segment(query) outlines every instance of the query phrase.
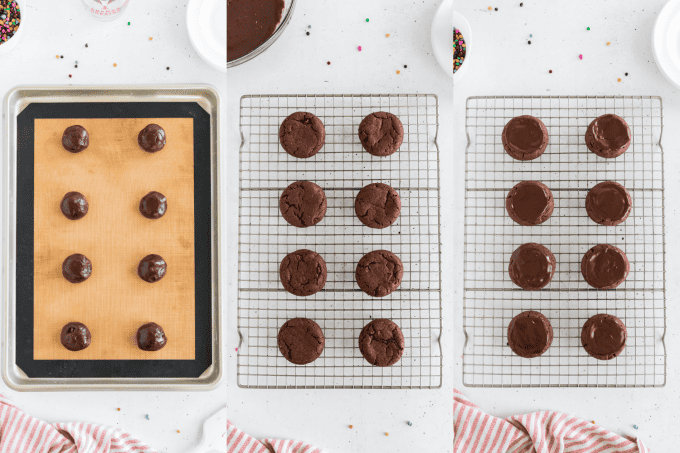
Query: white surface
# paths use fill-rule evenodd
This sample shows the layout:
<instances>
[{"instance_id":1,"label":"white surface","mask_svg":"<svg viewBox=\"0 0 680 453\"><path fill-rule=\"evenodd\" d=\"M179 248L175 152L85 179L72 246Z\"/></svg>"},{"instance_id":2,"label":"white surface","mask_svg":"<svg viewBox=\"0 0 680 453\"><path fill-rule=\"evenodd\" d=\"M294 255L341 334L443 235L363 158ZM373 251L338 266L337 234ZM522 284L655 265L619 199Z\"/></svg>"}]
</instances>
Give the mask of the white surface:
<instances>
[{"instance_id":1,"label":"white surface","mask_svg":"<svg viewBox=\"0 0 680 453\"><path fill-rule=\"evenodd\" d=\"M228 417L237 427L258 438L293 438L311 442L332 452L419 452L429 445L430 451L445 452L452 450L452 362L451 313L451 240L451 231L445 224L442 229L443 249L443 327L444 375L442 388L437 390L266 390L237 388L235 348L238 344L236 308L238 225L238 151L240 143L238 121L240 97L245 94L333 93L433 93L438 95L440 104L439 137L441 168L452 168L452 144L451 123L452 81L440 68L432 52L430 30L433 17L440 2L436 0L400 2L396 9L392 0L351 0L340 2L332 0L300 2L286 31L266 52L247 63L227 71L228 84L227 171L222 177L228 182L227 209L223 216L229 234L223 236L228 252L227 323L227 354ZM450 190L450 179L442 172L442 196ZM410 427L405 423L409 420L414 424Z\"/></svg>"},{"instance_id":2,"label":"white surface","mask_svg":"<svg viewBox=\"0 0 680 453\"><path fill-rule=\"evenodd\" d=\"M100 22L89 16L79 0L56 2L49 0L32 0L27 7L30 20L18 47L2 58L4 63L12 67L12 71L5 71L0 86L2 96L12 87L21 84L130 84L207 83L216 87L222 93L223 111L226 103L226 88L225 75L204 63L193 50L187 35L185 20L186 0L165 0L161 9L156 2L133 0L121 18L110 22ZM203 421L225 405L225 385L211 392L157 392L23 393L11 391L0 382L0 393L6 395L20 408L29 414L50 422L84 421L118 427L127 431L162 452L182 453L197 445L201 437ZM222 124L226 124L226 115L222 113ZM56 60L56 54L65 56ZM74 68L75 59L79 68Z\"/></svg>"},{"instance_id":3,"label":"white surface","mask_svg":"<svg viewBox=\"0 0 680 453\"><path fill-rule=\"evenodd\" d=\"M591 0L529 1L497 2L498 11L487 11L487 4L474 0L456 0L455 6L470 22L475 39L473 63L467 75L454 89L454 145L457 167L449 168L448 178L455 181L453 202L454 214L448 225L456 238L454 249L454 337L455 345L454 385L487 412L499 416L542 410L554 410L573 414L621 434L640 436L654 452L677 451L678 431L672 428L678 424L677 402L680 396L679 372L680 346L677 324L680 320L679 291L679 237L676 232L680 219L678 208L680 157L676 146L680 138L680 92L663 77L655 65L651 45L653 24L665 2L661 0L603 2ZM464 203L465 101L471 95L512 95L596 94L601 95L659 95L663 97L665 127L662 140L665 154L666 275L667 293L667 384L664 388L638 389L494 389L462 387L462 362L463 212Z\"/></svg>"},{"instance_id":4,"label":"white surface","mask_svg":"<svg viewBox=\"0 0 680 453\"><path fill-rule=\"evenodd\" d=\"M442 69L449 77L453 78L452 65L453 60L452 49L452 30L453 4L453 0L445 0L440 5L436 13L432 24L431 33L432 46L436 57Z\"/></svg>"},{"instance_id":5,"label":"white surface","mask_svg":"<svg viewBox=\"0 0 680 453\"><path fill-rule=\"evenodd\" d=\"M187 27L190 40L199 55L209 64L213 67L226 73L227 44L226 46L226 2L223 0L190 0L188 5L187 20Z\"/></svg>"},{"instance_id":6,"label":"white surface","mask_svg":"<svg viewBox=\"0 0 680 453\"><path fill-rule=\"evenodd\" d=\"M225 407L205 421L203 425L203 433L201 441L190 453L226 453L226 435L227 409Z\"/></svg>"}]
</instances>

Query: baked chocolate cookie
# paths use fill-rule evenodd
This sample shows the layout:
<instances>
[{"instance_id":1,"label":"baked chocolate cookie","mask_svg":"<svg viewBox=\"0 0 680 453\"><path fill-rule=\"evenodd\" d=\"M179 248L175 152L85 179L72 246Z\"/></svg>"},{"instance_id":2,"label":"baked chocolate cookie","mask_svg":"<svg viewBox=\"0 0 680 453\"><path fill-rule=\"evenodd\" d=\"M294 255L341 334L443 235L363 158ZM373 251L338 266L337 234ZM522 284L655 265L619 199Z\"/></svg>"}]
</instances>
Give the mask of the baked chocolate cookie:
<instances>
[{"instance_id":1,"label":"baked chocolate cookie","mask_svg":"<svg viewBox=\"0 0 680 453\"><path fill-rule=\"evenodd\" d=\"M554 255L547 248L540 244L534 243L526 243L517 248L511 256L509 266L509 275L512 281L518 286L526 290L539 290L548 285L554 275L556 268L556 261Z\"/></svg>"},{"instance_id":2,"label":"baked chocolate cookie","mask_svg":"<svg viewBox=\"0 0 680 453\"><path fill-rule=\"evenodd\" d=\"M393 224L399 216L401 207L401 200L396 190L386 184L380 183L373 183L362 188L355 199L355 212L360 221L365 225L371 228L380 229L385 228Z\"/></svg>"},{"instance_id":3,"label":"baked chocolate cookie","mask_svg":"<svg viewBox=\"0 0 680 453\"><path fill-rule=\"evenodd\" d=\"M60 340L62 345L67 349L71 351L79 351L88 347L91 343L91 334L87 326L79 322L69 322L61 329Z\"/></svg>"},{"instance_id":4,"label":"baked chocolate cookie","mask_svg":"<svg viewBox=\"0 0 680 453\"><path fill-rule=\"evenodd\" d=\"M65 217L71 220L77 220L83 218L87 213L89 209L89 204L83 194L73 191L65 194L60 204L60 208Z\"/></svg>"},{"instance_id":5,"label":"baked chocolate cookie","mask_svg":"<svg viewBox=\"0 0 680 453\"><path fill-rule=\"evenodd\" d=\"M92 272L92 263L87 257L81 254L72 254L63 261L62 268L62 274L66 280L72 283L78 283L83 282L91 276Z\"/></svg>"},{"instance_id":6,"label":"baked chocolate cookie","mask_svg":"<svg viewBox=\"0 0 680 453\"><path fill-rule=\"evenodd\" d=\"M280 267L280 280L285 290L290 293L302 297L312 295L323 289L326 282L327 274L326 264L322 257L317 253L306 249L302 249L288 254L282 261Z\"/></svg>"},{"instance_id":7,"label":"baked chocolate cookie","mask_svg":"<svg viewBox=\"0 0 680 453\"><path fill-rule=\"evenodd\" d=\"M312 362L320 356L324 348L325 340L323 333L319 325L312 320L305 318L294 318L285 322L281 327L278 334L277 339L279 349L284 358L290 362L299 365L304 365Z\"/></svg>"},{"instance_id":8,"label":"baked chocolate cookie","mask_svg":"<svg viewBox=\"0 0 680 453\"><path fill-rule=\"evenodd\" d=\"M553 340L553 329L548 319L541 313L534 311L525 311L515 316L510 322L507 333L508 343L513 352L519 356L526 358L534 358L539 356L546 352L550 346Z\"/></svg>"},{"instance_id":9,"label":"baked chocolate cookie","mask_svg":"<svg viewBox=\"0 0 680 453\"><path fill-rule=\"evenodd\" d=\"M157 351L163 348L167 343L167 337L162 327L154 322L150 322L139 327L136 334L136 338L139 349L146 351Z\"/></svg>"},{"instance_id":10,"label":"baked chocolate cookie","mask_svg":"<svg viewBox=\"0 0 680 453\"><path fill-rule=\"evenodd\" d=\"M581 267L581 273L588 284L593 287L599 289L614 289L626 280L630 270L630 265L626 255L622 250L614 246L606 244L599 244L587 251L582 258Z\"/></svg>"},{"instance_id":11,"label":"baked chocolate cookie","mask_svg":"<svg viewBox=\"0 0 680 453\"><path fill-rule=\"evenodd\" d=\"M89 134L85 128L79 125L75 125L66 128L62 136L62 146L68 151L72 153L77 153L86 149L89 145Z\"/></svg>"},{"instance_id":12,"label":"baked chocolate cookie","mask_svg":"<svg viewBox=\"0 0 680 453\"><path fill-rule=\"evenodd\" d=\"M623 322L618 318L612 315L604 314L597 314L586 321L583 326L581 336L582 345L588 354L599 360L610 360L616 357L624 350L627 337L627 330Z\"/></svg>"},{"instance_id":13,"label":"baked chocolate cookie","mask_svg":"<svg viewBox=\"0 0 680 453\"><path fill-rule=\"evenodd\" d=\"M401 282L404 270L402 262L394 253L384 250L375 250L364 255L359 262L356 268L356 280L360 288L368 295L374 297L384 297L397 289Z\"/></svg>"},{"instance_id":14,"label":"baked chocolate cookie","mask_svg":"<svg viewBox=\"0 0 680 453\"><path fill-rule=\"evenodd\" d=\"M398 325L389 319L375 319L364 326L359 336L359 349L366 361L375 366L384 367L390 366L399 361L403 354L405 345L404 337Z\"/></svg>"},{"instance_id":15,"label":"baked chocolate cookie","mask_svg":"<svg viewBox=\"0 0 680 453\"><path fill-rule=\"evenodd\" d=\"M154 124L150 124L143 128L138 135L138 144L142 150L152 153L162 150L166 144L166 135L164 130L160 125Z\"/></svg>"},{"instance_id":16,"label":"baked chocolate cookie","mask_svg":"<svg viewBox=\"0 0 680 453\"><path fill-rule=\"evenodd\" d=\"M554 201L553 196L549 188L541 182L535 181L523 181L514 186L509 192L506 198L506 209L509 215L516 223L526 226L532 226L544 223L551 215L554 209Z\"/></svg>"},{"instance_id":17,"label":"baked chocolate cookie","mask_svg":"<svg viewBox=\"0 0 680 453\"><path fill-rule=\"evenodd\" d=\"M605 114L593 120L586 130L585 139L588 149L599 156L605 158L614 158L619 156L625 152L630 146L632 135L629 127L624 119L614 114Z\"/></svg>"},{"instance_id":18,"label":"baked chocolate cookie","mask_svg":"<svg viewBox=\"0 0 680 453\"><path fill-rule=\"evenodd\" d=\"M149 283L153 283L158 281L166 275L167 268L167 264L161 256L156 254L151 254L144 257L139 263L137 271L140 278Z\"/></svg>"},{"instance_id":19,"label":"baked chocolate cookie","mask_svg":"<svg viewBox=\"0 0 680 453\"><path fill-rule=\"evenodd\" d=\"M502 141L504 150L513 158L519 160L532 160L538 158L546 150L549 140L548 130L540 119L527 115L512 118L505 126L502 133Z\"/></svg>"},{"instance_id":20,"label":"baked chocolate cookie","mask_svg":"<svg viewBox=\"0 0 680 453\"><path fill-rule=\"evenodd\" d=\"M302 158L308 158L313 156L321 149L325 142L325 129L321 120L313 114L308 112L295 112L289 116L282 122L279 132L279 138L281 145L285 151L293 157Z\"/></svg>"},{"instance_id":21,"label":"baked chocolate cookie","mask_svg":"<svg viewBox=\"0 0 680 453\"><path fill-rule=\"evenodd\" d=\"M589 191L586 200L586 210L590 218L595 222L602 225L613 226L620 224L626 220L632 208L632 199L628 191L621 185L612 181L606 181L598 184Z\"/></svg>"},{"instance_id":22,"label":"baked chocolate cookie","mask_svg":"<svg viewBox=\"0 0 680 453\"><path fill-rule=\"evenodd\" d=\"M327 200L322 188L313 182L307 181L299 181L289 185L282 193L279 202L280 211L285 220L290 224L296 227L303 228L318 224L323 218L327 210Z\"/></svg>"},{"instance_id":23,"label":"baked chocolate cookie","mask_svg":"<svg viewBox=\"0 0 680 453\"><path fill-rule=\"evenodd\" d=\"M167 200L165 196L159 192L153 191L145 195L141 200L139 206L139 211L145 218L152 219L157 219L161 217L166 213L167 207Z\"/></svg>"},{"instance_id":24,"label":"baked chocolate cookie","mask_svg":"<svg viewBox=\"0 0 680 453\"><path fill-rule=\"evenodd\" d=\"M392 114L387 112L376 112L370 114L363 119L359 126L358 135L364 149L369 153L375 156L387 156L392 154L402 145L404 133L403 126L399 118Z\"/></svg>"}]
</instances>

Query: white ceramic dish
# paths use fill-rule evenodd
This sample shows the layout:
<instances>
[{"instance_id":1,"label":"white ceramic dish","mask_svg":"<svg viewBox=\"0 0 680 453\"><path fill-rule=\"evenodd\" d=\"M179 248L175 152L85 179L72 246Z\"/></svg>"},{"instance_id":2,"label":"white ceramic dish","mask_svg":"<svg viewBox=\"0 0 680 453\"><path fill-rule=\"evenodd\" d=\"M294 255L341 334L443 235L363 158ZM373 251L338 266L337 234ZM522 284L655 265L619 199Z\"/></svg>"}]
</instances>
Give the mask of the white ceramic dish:
<instances>
[{"instance_id":1,"label":"white ceramic dish","mask_svg":"<svg viewBox=\"0 0 680 453\"><path fill-rule=\"evenodd\" d=\"M451 19L453 12L453 0L443 0L436 12L433 21L431 31L431 38L434 54L439 64L446 73L453 77L452 67L453 61L452 47L453 45L452 26Z\"/></svg>"},{"instance_id":2,"label":"white ceramic dish","mask_svg":"<svg viewBox=\"0 0 680 453\"><path fill-rule=\"evenodd\" d=\"M453 81L454 85L463 77L470 64L471 48L473 44L471 28L467 20L459 13L453 10L453 26L458 29L459 29L463 36L466 46L466 55L465 60L458 71L453 76Z\"/></svg>"},{"instance_id":3,"label":"white ceramic dish","mask_svg":"<svg viewBox=\"0 0 680 453\"><path fill-rule=\"evenodd\" d=\"M227 65L226 8L226 0L190 0L187 6L187 22L188 34L192 45L201 58L213 67L226 73Z\"/></svg>"},{"instance_id":4,"label":"white ceramic dish","mask_svg":"<svg viewBox=\"0 0 680 453\"><path fill-rule=\"evenodd\" d=\"M670 0L662 9L658 16L654 26L652 37L652 46L656 63L663 75L675 86L680 88L680 0Z\"/></svg>"}]
</instances>

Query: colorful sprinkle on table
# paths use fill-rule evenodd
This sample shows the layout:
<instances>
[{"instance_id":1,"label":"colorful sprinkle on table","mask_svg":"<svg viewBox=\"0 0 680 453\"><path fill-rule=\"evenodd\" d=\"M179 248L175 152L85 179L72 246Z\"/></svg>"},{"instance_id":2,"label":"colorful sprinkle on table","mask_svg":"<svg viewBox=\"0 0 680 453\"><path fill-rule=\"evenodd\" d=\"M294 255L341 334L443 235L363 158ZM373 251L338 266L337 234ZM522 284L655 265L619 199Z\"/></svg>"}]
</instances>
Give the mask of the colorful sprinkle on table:
<instances>
[{"instance_id":1,"label":"colorful sprinkle on table","mask_svg":"<svg viewBox=\"0 0 680 453\"><path fill-rule=\"evenodd\" d=\"M580 54L579 57L580 60L584 59L583 58L582 54Z\"/></svg>"},{"instance_id":2,"label":"colorful sprinkle on table","mask_svg":"<svg viewBox=\"0 0 680 453\"><path fill-rule=\"evenodd\" d=\"M626 71L625 76L628 76L628 73Z\"/></svg>"},{"instance_id":3,"label":"colorful sprinkle on table","mask_svg":"<svg viewBox=\"0 0 680 453\"><path fill-rule=\"evenodd\" d=\"M353 427L353 425L349 425L349 428L352 429Z\"/></svg>"},{"instance_id":4,"label":"colorful sprinkle on table","mask_svg":"<svg viewBox=\"0 0 680 453\"><path fill-rule=\"evenodd\" d=\"M170 70L170 68L168 67L166 67L166 70Z\"/></svg>"},{"instance_id":5,"label":"colorful sprinkle on table","mask_svg":"<svg viewBox=\"0 0 680 453\"><path fill-rule=\"evenodd\" d=\"M404 65L404 68L407 68L407 65Z\"/></svg>"},{"instance_id":6,"label":"colorful sprinkle on table","mask_svg":"<svg viewBox=\"0 0 680 453\"><path fill-rule=\"evenodd\" d=\"M610 44L610 42L607 42L607 46L611 45Z\"/></svg>"},{"instance_id":7,"label":"colorful sprinkle on table","mask_svg":"<svg viewBox=\"0 0 680 453\"><path fill-rule=\"evenodd\" d=\"M389 436L389 432L385 432L385 436Z\"/></svg>"},{"instance_id":8,"label":"colorful sprinkle on table","mask_svg":"<svg viewBox=\"0 0 680 453\"><path fill-rule=\"evenodd\" d=\"M310 32L306 32L306 35L309 36L310 34Z\"/></svg>"},{"instance_id":9,"label":"colorful sprinkle on table","mask_svg":"<svg viewBox=\"0 0 680 453\"><path fill-rule=\"evenodd\" d=\"M633 428L637 430L638 428L638 426L637 425L633 425Z\"/></svg>"},{"instance_id":10,"label":"colorful sprinkle on table","mask_svg":"<svg viewBox=\"0 0 680 453\"><path fill-rule=\"evenodd\" d=\"M412 426L412 422L411 421L407 421L408 426Z\"/></svg>"},{"instance_id":11,"label":"colorful sprinkle on table","mask_svg":"<svg viewBox=\"0 0 680 453\"><path fill-rule=\"evenodd\" d=\"M121 408L117 408L117 411L121 411Z\"/></svg>"},{"instance_id":12,"label":"colorful sprinkle on table","mask_svg":"<svg viewBox=\"0 0 680 453\"><path fill-rule=\"evenodd\" d=\"M149 37L149 41L152 41L153 39L153 37Z\"/></svg>"},{"instance_id":13,"label":"colorful sprinkle on table","mask_svg":"<svg viewBox=\"0 0 680 453\"><path fill-rule=\"evenodd\" d=\"M72 78L72 74L69 74L69 78Z\"/></svg>"},{"instance_id":14,"label":"colorful sprinkle on table","mask_svg":"<svg viewBox=\"0 0 680 453\"><path fill-rule=\"evenodd\" d=\"M86 48L89 47L87 43L85 45Z\"/></svg>"},{"instance_id":15,"label":"colorful sprinkle on table","mask_svg":"<svg viewBox=\"0 0 680 453\"><path fill-rule=\"evenodd\" d=\"M147 420L149 420L149 416L147 413L145 416Z\"/></svg>"},{"instance_id":16,"label":"colorful sprinkle on table","mask_svg":"<svg viewBox=\"0 0 680 453\"><path fill-rule=\"evenodd\" d=\"M313 27L310 25L308 25L308 28L310 29Z\"/></svg>"},{"instance_id":17,"label":"colorful sprinkle on table","mask_svg":"<svg viewBox=\"0 0 680 453\"><path fill-rule=\"evenodd\" d=\"M520 7L523 7L523 3L520 3Z\"/></svg>"},{"instance_id":18,"label":"colorful sprinkle on table","mask_svg":"<svg viewBox=\"0 0 680 453\"><path fill-rule=\"evenodd\" d=\"M495 11L498 11L498 8L496 6Z\"/></svg>"},{"instance_id":19,"label":"colorful sprinkle on table","mask_svg":"<svg viewBox=\"0 0 680 453\"><path fill-rule=\"evenodd\" d=\"M114 63L113 66L116 67L117 67L117 63Z\"/></svg>"},{"instance_id":20,"label":"colorful sprinkle on table","mask_svg":"<svg viewBox=\"0 0 680 453\"><path fill-rule=\"evenodd\" d=\"M180 430L177 430L177 433L180 433Z\"/></svg>"},{"instance_id":21,"label":"colorful sprinkle on table","mask_svg":"<svg viewBox=\"0 0 680 453\"><path fill-rule=\"evenodd\" d=\"M530 37L533 37L532 33L531 35L530 33Z\"/></svg>"},{"instance_id":22,"label":"colorful sprinkle on table","mask_svg":"<svg viewBox=\"0 0 680 453\"><path fill-rule=\"evenodd\" d=\"M358 46L358 51L362 51L362 47L360 46Z\"/></svg>"},{"instance_id":23,"label":"colorful sprinkle on table","mask_svg":"<svg viewBox=\"0 0 680 453\"><path fill-rule=\"evenodd\" d=\"M617 82L621 82L622 79L620 78L616 79L619 81Z\"/></svg>"},{"instance_id":24,"label":"colorful sprinkle on table","mask_svg":"<svg viewBox=\"0 0 680 453\"><path fill-rule=\"evenodd\" d=\"M400 74L400 71L398 70L397 69L396 74Z\"/></svg>"},{"instance_id":25,"label":"colorful sprinkle on table","mask_svg":"<svg viewBox=\"0 0 680 453\"><path fill-rule=\"evenodd\" d=\"M488 10L492 10L492 7L490 6L489 5Z\"/></svg>"},{"instance_id":26,"label":"colorful sprinkle on table","mask_svg":"<svg viewBox=\"0 0 680 453\"><path fill-rule=\"evenodd\" d=\"M529 39L528 44L531 45L531 41Z\"/></svg>"},{"instance_id":27,"label":"colorful sprinkle on table","mask_svg":"<svg viewBox=\"0 0 680 453\"><path fill-rule=\"evenodd\" d=\"M366 22L369 22L369 18L366 18Z\"/></svg>"},{"instance_id":28,"label":"colorful sprinkle on table","mask_svg":"<svg viewBox=\"0 0 680 453\"><path fill-rule=\"evenodd\" d=\"M590 27L587 27L587 31L590 31L591 30Z\"/></svg>"},{"instance_id":29,"label":"colorful sprinkle on table","mask_svg":"<svg viewBox=\"0 0 680 453\"><path fill-rule=\"evenodd\" d=\"M59 55L56 55L56 58L59 59Z\"/></svg>"},{"instance_id":30,"label":"colorful sprinkle on table","mask_svg":"<svg viewBox=\"0 0 680 453\"><path fill-rule=\"evenodd\" d=\"M331 65L331 62L329 61L327 61L327 65Z\"/></svg>"},{"instance_id":31,"label":"colorful sprinkle on table","mask_svg":"<svg viewBox=\"0 0 680 453\"><path fill-rule=\"evenodd\" d=\"M549 73L551 74L554 72L551 70L549 70Z\"/></svg>"},{"instance_id":32,"label":"colorful sprinkle on table","mask_svg":"<svg viewBox=\"0 0 680 453\"><path fill-rule=\"evenodd\" d=\"M386 34L386 37L390 37L390 34Z\"/></svg>"},{"instance_id":33,"label":"colorful sprinkle on table","mask_svg":"<svg viewBox=\"0 0 680 453\"><path fill-rule=\"evenodd\" d=\"M454 44L453 45L453 72L454 74L459 70L465 59L466 55L466 46L464 38L462 34L459 29L454 28L453 31Z\"/></svg>"},{"instance_id":34,"label":"colorful sprinkle on table","mask_svg":"<svg viewBox=\"0 0 680 453\"><path fill-rule=\"evenodd\" d=\"M130 23L130 22L128 22L127 24L129 27Z\"/></svg>"}]
</instances>

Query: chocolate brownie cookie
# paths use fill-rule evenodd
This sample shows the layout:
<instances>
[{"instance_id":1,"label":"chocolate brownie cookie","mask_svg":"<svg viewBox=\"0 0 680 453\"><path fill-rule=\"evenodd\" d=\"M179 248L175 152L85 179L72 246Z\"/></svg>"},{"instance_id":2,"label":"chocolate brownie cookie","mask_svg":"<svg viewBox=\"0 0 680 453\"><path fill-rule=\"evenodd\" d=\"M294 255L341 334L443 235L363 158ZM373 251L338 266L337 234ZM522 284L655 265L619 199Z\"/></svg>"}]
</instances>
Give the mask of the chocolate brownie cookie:
<instances>
[{"instance_id":1,"label":"chocolate brownie cookie","mask_svg":"<svg viewBox=\"0 0 680 453\"><path fill-rule=\"evenodd\" d=\"M301 249L287 255L282 261L280 267L280 279L286 291L297 296L308 296L314 294L322 289L326 282L327 274L327 270L325 262L319 254L306 249Z\"/></svg>"},{"instance_id":2,"label":"chocolate brownie cookie","mask_svg":"<svg viewBox=\"0 0 680 453\"><path fill-rule=\"evenodd\" d=\"M509 192L506 198L506 209L510 217L517 223L521 225L528 226L538 225L546 221L553 214L554 204L553 195L548 187L542 183L537 181L523 181L514 186Z\"/></svg>"},{"instance_id":3,"label":"chocolate brownie cookie","mask_svg":"<svg viewBox=\"0 0 680 453\"><path fill-rule=\"evenodd\" d=\"M547 128L541 120L532 116L525 115L511 119L505 126L502 133L502 141L504 150L513 158L519 160L532 160L538 158L544 152L548 145L549 139Z\"/></svg>"},{"instance_id":4,"label":"chocolate brownie cookie","mask_svg":"<svg viewBox=\"0 0 680 453\"><path fill-rule=\"evenodd\" d=\"M586 145L592 152L603 158L614 158L619 156L625 152L630 146L632 134L625 120L617 115L611 114L607 114L599 117L592 121L588 127L585 136Z\"/></svg>"},{"instance_id":5,"label":"chocolate brownie cookie","mask_svg":"<svg viewBox=\"0 0 680 453\"><path fill-rule=\"evenodd\" d=\"M517 248L511 256L509 266L509 275L514 284L524 289L532 291L541 289L549 284L554 274L556 267L556 261L554 256L547 248L540 244L534 243L526 243Z\"/></svg>"},{"instance_id":6,"label":"chocolate brownie cookie","mask_svg":"<svg viewBox=\"0 0 680 453\"><path fill-rule=\"evenodd\" d=\"M394 115L387 112L376 112L370 114L363 119L359 127L359 137L363 147L366 151L375 156L387 156L393 154L402 144L404 132L402 122Z\"/></svg>"},{"instance_id":7,"label":"chocolate brownie cookie","mask_svg":"<svg viewBox=\"0 0 680 453\"><path fill-rule=\"evenodd\" d=\"M532 358L537 357L545 353L552 343L553 337L553 330L549 321L543 314L535 311L525 311L515 316L511 321L508 327L507 335L508 339L508 344L514 353L525 358Z\"/></svg>"},{"instance_id":8,"label":"chocolate brownie cookie","mask_svg":"<svg viewBox=\"0 0 680 453\"><path fill-rule=\"evenodd\" d=\"M319 325L315 322L309 319L303 318L293 318L284 323L280 328L277 339L279 349L284 358L290 362L299 365L304 365L312 362L320 356L324 348L325 340L323 333Z\"/></svg>"},{"instance_id":9,"label":"chocolate brownie cookie","mask_svg":"<svg viewBox=\"0 0 680 453\"><path fill-rule=\"evenodd\" d=\"M384 250L375 250L364 255L359 262L356 269L356 280L360 288L368 295L374 297L383 297L389 294L398 288L403 277L403 265L400 259L394 253Z\"/></svg>"},{"instance_id":10,"label":"chocolate brownie cookie","mask_svg":"<svg viewBox=\"0 0 680 453\"><path fill-rule=\"evenodd\" d=\"M626 189L621 185L612 181L606 181L598 184L589 191L586 200L586 209L589 216L593 221L601 225L612 226L618 225L626 220L632 208L632 200L630 195Z\"/></svg>"},{"instance_id":11,"label":"chocolate brownie cookie","mask_svg":"<svg viewBox=\"0 0 680 453\"><path fill-rule=\"evenodd\" d=\"M281 145L285 151L293 157L302 158L308 158L313 156L321 149L325 142L325 129L323 124L320 119L313 114L308 112L295 112L289 116L282 122L279 132L279 137Z\"/></svg>"},{"instance_id":12,"label":"chocolate brownie cookie","mask_svg":"<svg viewBox=\"0 0 680 453\"><path fill-rule=\"evenodd\" d=\"M606 244L599 244L587 251L582 258L581 269L581 273L588 284L593 287L599 289L614 289L625 281L629 273L630 265L626 255L622 250L614 246Z\"/></svg>"},{"instance_id":13,"label":"chocolate brownie cookie","mask_svg":"<svg viewBox=\"0 0 680 453\"><path fill-rule=\"evenodd\" d=\"M404 337L398 325L387 319L376 319L364 326L359 336L359 349L366 361L375 366L384 367L390 366L398 362L403 354L405 343Z\"/></svg>"},{"instance_id":14,"label":"chocolate brownie cookie","mask_svg":"<svg viewBox=\"0 0 680 453\"><path fill-rule=\"evenodd\" d=\"M401 202L398 194L394 188L382 183L374 183L366 186L359 192L355 200L355 212L360 221L365 225L371 228L381 229L389 226L393 224L399 216L401 207Z\"/></svg>"},{"instance_id":15,"label":"chocolate brownie cookie","mask_svg":"<svg viewBox=\"0 0 680 453\"><path fill-rule=\"evenodd\" d=\"M610 360L616 357L624 350L627 337L627 331L623 322L618 318L612 315L604 314L597 314L586 321L583 326L581 336L582 345L588 354L599 360Z\"/></svg>"},{"instance_id":16,"label":"chocolate brownie cookie","mask_svg":"<svg viewBox=\"0 0 680 453\"><path fill-rule=\"evenodd\" d=\"M282 193L279 203L280 211L285 220L290 224L296 227L303 228L315 225L321 221L325 215L327 208L327 200L322 188L316 184L309 181L299 181L289 185Z\"/></svg>"}]
</instances>

